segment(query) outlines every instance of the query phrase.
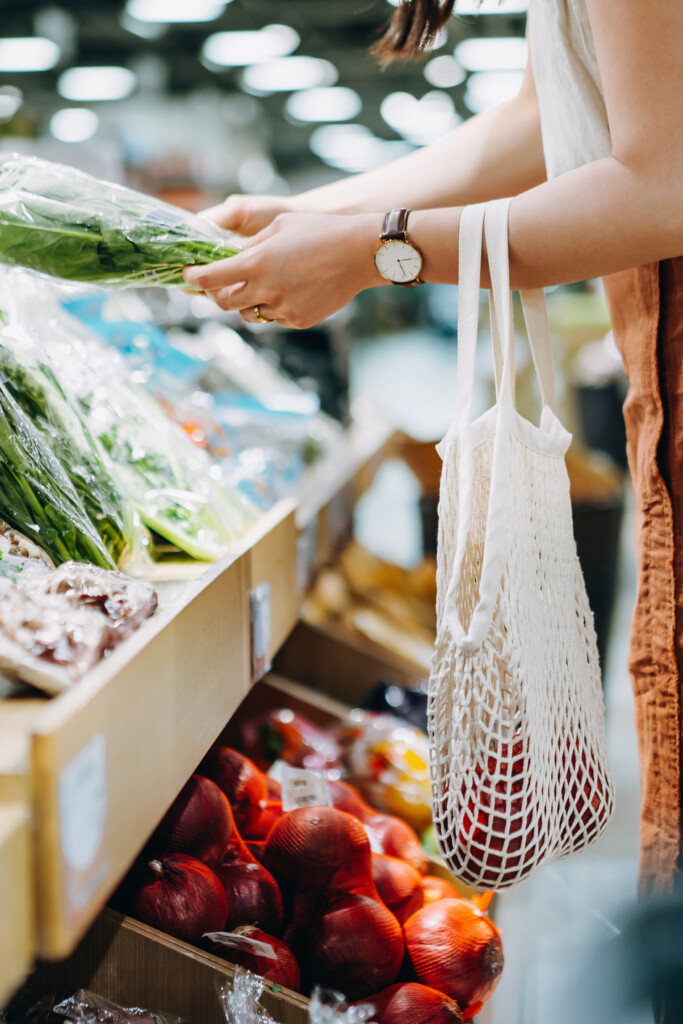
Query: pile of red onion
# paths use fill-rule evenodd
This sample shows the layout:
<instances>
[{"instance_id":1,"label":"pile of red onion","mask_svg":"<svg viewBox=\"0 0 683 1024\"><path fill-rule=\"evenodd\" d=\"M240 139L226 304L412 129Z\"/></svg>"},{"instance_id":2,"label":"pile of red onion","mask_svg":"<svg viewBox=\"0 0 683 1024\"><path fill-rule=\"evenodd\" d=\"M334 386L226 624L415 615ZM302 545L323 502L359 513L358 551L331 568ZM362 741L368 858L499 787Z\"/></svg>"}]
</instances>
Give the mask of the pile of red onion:
<instances>
[{"instance_id":1,"label":"pile of red onion","mask_svg":"<svg viewBox=\"0 0 683 1024\"><path fill-rule=\"evenodd\" d=\"M372 1002L378 1024L455 1024L472 1019L495 988L504 964L498 929L486 915L487 898L462 899L450 881L426 874L427 862L416 834L404 821L372 810L351 785L335 780L328 785L334 806L303 807L284 813L279 786L239 751L218 745L211 749L172 805L145 848L144 855L120 891L119 904L138 919L263 976L268 983L307 993L316 984L343 992L348 1000Z\"/></svg>"}]
</instances>

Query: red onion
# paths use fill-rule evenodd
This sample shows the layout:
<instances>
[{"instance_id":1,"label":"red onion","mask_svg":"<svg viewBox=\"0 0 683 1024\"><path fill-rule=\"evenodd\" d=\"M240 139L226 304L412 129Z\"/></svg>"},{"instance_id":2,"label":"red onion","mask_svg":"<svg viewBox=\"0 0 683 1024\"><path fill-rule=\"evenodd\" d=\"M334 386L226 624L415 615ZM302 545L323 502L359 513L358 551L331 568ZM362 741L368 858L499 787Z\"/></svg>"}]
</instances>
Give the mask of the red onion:
<instances>
[{"instance_id":1,"label":"red onion","mask_svg":"<svg viewBox=\"0 0 683 1024\"><path fill-rule=\"evenodd\" d=\"M375 1008L373 1019L374 1024L462 1024L463 1017L458 1004L443 993L429 987L415 983L404 983L394 985L372 996L369 1001Z\"/></svg>"},{"instance_id":2,"label":"red onion","mask_svg":"<svg viewBox=\"0 0 683 1024\"><path fill-rule=\"evenodd\" d=\"M348 999L357 1000L371 995L394 982L400 970L403 958L404 944L400 926L393 914L382 904L366 896L341 893L331 897L320 919L311 923L307 962L311 980L343 992Z\"/></svg>"},{"instance_id":3,"label":"red onion","mask_svg":"<svg viewBox=\"0 0 683 1024\"><path fill-rule=\"evenodd\" d=\"M246 926L235 929L225 929L236 934L271 946L276 956L274 960L259 953L231 947L216 941L204 940L204 945L209 951L233 964L239 965L271 982L282 986L296 992L300 991L301 983L300 972L295 956L287 945L281 940L255 927Z\"/></svg>"},{"instance_id":4,"label":"red onion","mask_svg":"<svg viewBox=\"0 0 683 1024\"><path fill-rule=\"evenodd\" d=\"M407 921L404 927L407 957L419 982L444 992L457 1001L463 1012L464 1019L469 1020L477 1013L498 984L504 963L502 944L499 931L488 917L470 901L445 899L422 908Z\"/></svg>"},{"instance_id":5,"label":"red onion","mask_svg":"<svg viewBox=\"0 0 683 1024\"><path fill-rule=\"evenodd\" d=\"M227 799L215 783L196 774L191 776L169 809L152 838L150 846L154 852L183 853L204 861L211 866L220 860L230 840L233 827L231 810Z\"/></svg>"},{"instance_id":6,"label":"red onion","mask_svg":"<svg viewBox=\"0 0 683 1024\"><path fill-rule=\"evenodd\" d=\"M229 907L225 930L232 931L239 926L250 925L257 925L270 933L279 933L282 927L283 913L282 897L277 883L271 874L253 858L248 861L238 860L216 866L215 871L225 890Z\"/></svg>"},{"instance_id":7,"label":"red onion","mask_svg":"<svg viewBox=\"0 0 683 1024\"><path fill-rule=\"evenodd\" d=\"M251 838L251 829L262 813L262 808L269 799L268 788L264 774L245 756L232 748L224 746L213 746L198 768L199 774L204 775L218 785L229 801L232 808L234 820L243 838Z\"/></svg>"},{"instance_id":8,"label":"red onion","mask_svg":"<svg viewBox=\"0 0 683 1024\"><path fill-rule=\"evenodd\" d=\"M212 870L203 862L193 857L180 854L172 854L158 860L150 861L146 875L134 899L132 911L134 916L144 923L188 942L198 942L203 933L209 931L219 931L224 928L228 912L228 901L222 885Z\"/></svg>"},{"instance_id":9,"label":"red onion","mask_svg":"<svg viewBox=\"0 0 683 1024\"><path fill-rule=\"evenodd\" d=\"M327 780L334 807L351 814L363 823L370 838L373 850L404 860L421 873L425 873L427 869L427 860L417 835L407 823L393 816L377 812L367 804L354 787L339 780Z\"/></svg>"},{"instance_id":10,"label":"red onion","mask_svg":"<svg viewBox=\"0 0 683 1024\"><path fill-rule=\"evenodd\" d=\"M407 863L396 858L381 854L372 854L372 873L381 900L391 911L397 919L402 924L424 904L424 893L421 875Z\"/></svg>"}]
</instances>

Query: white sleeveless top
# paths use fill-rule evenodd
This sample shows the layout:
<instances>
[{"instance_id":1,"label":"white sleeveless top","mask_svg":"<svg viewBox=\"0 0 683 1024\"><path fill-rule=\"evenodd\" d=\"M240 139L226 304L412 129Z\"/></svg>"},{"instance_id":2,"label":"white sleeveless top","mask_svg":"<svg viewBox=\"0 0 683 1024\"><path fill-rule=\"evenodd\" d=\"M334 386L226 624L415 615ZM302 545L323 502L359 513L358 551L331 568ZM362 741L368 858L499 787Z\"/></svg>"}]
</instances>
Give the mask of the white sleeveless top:
<instances>
[{"instance_id":1,"label":"white sleeveless top","mask_svg":"<svg viewBox=\"0 0 683 1024\"><path fill-rule=\"evenodd\" d=\"M530 54L539 102L544 153L548 177L554 177L593 160L609 156L611 152L611 142L607 116L593 40L585 0L530 0L528 19Z\"/></svg>"}]
</instances>

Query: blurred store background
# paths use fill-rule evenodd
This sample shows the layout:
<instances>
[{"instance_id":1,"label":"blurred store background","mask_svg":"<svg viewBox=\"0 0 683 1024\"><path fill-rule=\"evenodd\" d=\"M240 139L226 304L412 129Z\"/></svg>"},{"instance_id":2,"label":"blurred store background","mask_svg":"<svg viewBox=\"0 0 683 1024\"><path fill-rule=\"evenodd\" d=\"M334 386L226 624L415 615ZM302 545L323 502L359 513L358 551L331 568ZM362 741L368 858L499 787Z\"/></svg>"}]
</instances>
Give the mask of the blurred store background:
<instances>
[{"instance_id":1,"label":"blurred store background","mask_svg":"<svg viewBox=\"0 0 683 1024\"><path fill-rule=\"evenodd\" d=\"M464 119L515 95L526 60L525 3L514 0L462 0L427 60L380 69L368 51L392 12L387 0L76 0L62 3L0 0L0 150L36 154L135 187L192 210L201 210L234 191L291 193L379 165L441 137ZM577 438L570 460L577 536L600 632L610 746L618 790L617 812L607 834L588 854L551 867L499 901L497 913L503 928L508 966L492 1004L495 1024L552 1024L581 1019L586 990L570 980L595 943L615 935L636 888L639 791L632 704L626 667L627 636L633 599L632 516L625 477L625 445L620 408L626 386L599 283L589 282L547 294L564 419ZM383 289L360 296L353 305L314 330L297 333L266 327L247 328L235 315L220 315L211 302L179 292L120 298L119 315L135 319L134 300L146 303L140 318L191 333L210 320L221 320L316 395L324 412L343 423L372 405L396 425L423 442L440 438L453 415L457 345L455 288L428 286L417 290ZM358 538L381 556L411 568L435 542L435 490L402 462L387 463L357 511ZM524 347L520 347L518 390L524 408L534 411ZM479 402L491 396L490 362L483 337ZM627 1024L647 1019L634 1010Z\"/></svg>"}]
</instances>

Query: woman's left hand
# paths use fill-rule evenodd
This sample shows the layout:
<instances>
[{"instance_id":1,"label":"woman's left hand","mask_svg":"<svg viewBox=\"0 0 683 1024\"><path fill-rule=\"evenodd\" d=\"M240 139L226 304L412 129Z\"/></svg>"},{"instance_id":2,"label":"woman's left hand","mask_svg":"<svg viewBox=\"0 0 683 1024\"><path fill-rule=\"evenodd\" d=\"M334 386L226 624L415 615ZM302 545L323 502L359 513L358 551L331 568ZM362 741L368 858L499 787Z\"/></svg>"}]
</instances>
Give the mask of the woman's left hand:
<instances>
[{"instance_id":1,"label":"woman's left hand","mask_svg":"<svg viewBox=\"0 0 683 1024\"><path fill-rule=\"evenodd\" d=\"M338 310L365 288L386 283L375 268L374 255L382 223L381 214L333 215L310 213L284 213L279 215L264 229L245 241L243 252L215 263L184 268L184 277L187 284L208 294L223 310L239 310L244 321L255 322L261 317L286 327L301 329L311 327Z\"/></svg>"}]
</instances>

